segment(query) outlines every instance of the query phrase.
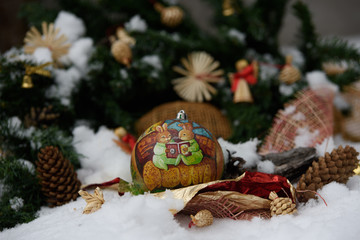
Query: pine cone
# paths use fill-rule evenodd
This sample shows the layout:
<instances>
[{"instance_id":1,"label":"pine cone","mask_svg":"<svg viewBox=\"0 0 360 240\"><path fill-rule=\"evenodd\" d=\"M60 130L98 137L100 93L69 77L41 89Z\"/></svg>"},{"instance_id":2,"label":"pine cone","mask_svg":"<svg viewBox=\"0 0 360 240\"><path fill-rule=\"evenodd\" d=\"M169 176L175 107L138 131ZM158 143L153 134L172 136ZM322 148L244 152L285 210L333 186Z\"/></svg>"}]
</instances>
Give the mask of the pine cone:
<instances>
[{"instance_id":1,"label":"pine cone","mask_svg":"<svg viewBox=\"0 0 360 240\"><path fill-rule=\"evenodd\" d=\"M58 118L60 114L53 113L51 112L53 107L51 105L49 106L41 108L37 107L38 108L32 107L31 106L30 113L25 116L24 123L26 127L28 127L32 126L37 127L41 126L41 127L45 128L54 120Z\"/></svg>"},{"instance_id":2,"label":"pine cone","mask_svg":"<svg viewBox=\"0 0 360 240\"><path fill-rule=\"evenodd\" d=\"M190 228L192 224L198 227L202 227L212 225L213 221L213 217L212 213L208 210L206 209L202 209L204 210L199 211L195 216L191 215L190 216L192 220L189 225Z\"/></svg>"},{"instance_id":3,"label":"pine cone","mask_svg":"<svg viewBox=\"0 0 360 240\"><path fill-rule=\"evenodd\" d=\"M297 212L296 205L290 198L282 198L284 197L279 198L277 194L275 192L271 192L269 197L272 201L270 204L270 206L271 216L278 215L293 214Z\"/></svg>"},{"instance_id":4,"label":"pine cone","mask_svg":"<svg viewBox=\"0 0 360 240\"><path fill-rule=\"evenodd\" d=\"M50 207L59 206L77 198L81 183L77 178L77 175L73 167L68 159L64 158L62 154L57 147L51 146L47 146L44 148L42 148L38 154L38 161L36 161L36 169L39 180L40 178L41 189L42 193L46 196L46 200Z\"/></svg>"},{"instance_id":5,"label":"pine cone","mask_svg":"<svg viewBox=\"0 0 360 240\"><path fill-rule=\"evenodd\" d=\"M341 145L330 153L326 152L324 157L320 157L318 162L313 162L307 171L301 177L298 184L297 189L301 191L306 190L316 191L324 186L324 185L334 181L341 183L346 183L350 176L354 175L353 170L357 168L359 161L357 157L359 154L354 148L347 145L344 149ZM301 192L297 191L297 197L300 202L305 202L311 198L315 198L315 193L311 192Z\"/></svg>"}]
</instances>

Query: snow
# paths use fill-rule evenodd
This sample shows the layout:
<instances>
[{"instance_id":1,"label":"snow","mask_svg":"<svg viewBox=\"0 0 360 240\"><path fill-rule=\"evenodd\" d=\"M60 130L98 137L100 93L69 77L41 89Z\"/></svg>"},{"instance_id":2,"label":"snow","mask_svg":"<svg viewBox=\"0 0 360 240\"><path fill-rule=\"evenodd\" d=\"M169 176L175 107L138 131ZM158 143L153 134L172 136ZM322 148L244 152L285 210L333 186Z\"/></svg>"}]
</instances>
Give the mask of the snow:
<instances>
[{"instance_id":1,"label":"snow","mask_svg":"<svg viewBox=\"0 0 360 240\"><path fill-rule=\"evenodd\" d=\"M274 174L275 166L270 160L264 160L266 161L262 161L257 164L257 171L260 172L272 174L273 172Z\"/></svg>"},{"instance_id":2,"label":"snow","mask_svg":"<svg viewBox=\"0 0 360 240\"><path fill-rule=\"evenodd\" d=\"M79 69L85 72L86 72L87 65L90 58L93 52L93 40L89 38L81 38L74 43L69 50L68 56L72 63Z\"/></svg>"},{"instance_id":3,"label":"snow","mask_svg":"<svg viewBox=\"0 0 360 240\"><path fill-rule=\"evenodd\" d=\"M288 115L294 113L296 110L296 106L292 105L290 105L286 107L283 112L284 115Z\"/></svg>"},{"instance_id":4,"label":"snow","mask_svg":"<svg viewBox=\"0 0 360 240\"><path fill-rule=\"evenodd\" d=\"M34 59L37 64L43 64L49 62L53 62L52 55L51 51L46 47L39 47L34 51L33 56Z\"/></svg>"},{"instance_id":5,"label":"snow","mask_svg":"<svg viewBox=\"0 0 360 240\"><path fill-rule=\"evenodd\" d=\"M284 83L280 84L279 88L279 92L284 96L289 96L293 94L295 90L295 85L291 84L293 85L282 84Z\"/></svg>"},{"instance_id":6,"label":"snow","mask_svg":"<svg viewBox=\"0 0 360 240\"><path fill-rule=\"evenodd\" d=\"M257 153L257 145L259 145L260 141L256 138L243 143L240 142L236 144L231 143L219 137L218 141L223 150L225 165L229 160L228 152L225 150L229 150L233 157L240 157L244 159L245 161L244 168L250 168L256 166L258 162L259 163L261 158Z\"/></svg>"},{"instance_id":7,"label":"snow","mask_svg":"<svg viewBox=\"0 0 360 240\"><path fill-rule=\"evenodd\" d=\"M304 128L298 128L296 134L297 134L295 138L294 139L295 147L307 147L311 146L314 139L318 136L319 132L319 130L314 130L316 131L312 132L306 127L302 127Z\"/></svg>"},{"instance_id":8,"label":"snow","mask_svg":"<svg viewBox=\"0 0 360 240\"><path fill-rule=\"evenodd\" d=\"M334 100L333 99L334 107L335 105L336 109L341 110L346 110L351 108L351 106L344 98L341 94L336 94Z\"/></svg>"},{"instance_id":9,"label":"snow","mask_svg":"<svg viewBox=\"0 0 360 240\"><path fill-rule=\"evenodd\" d=\"M296 239L335 239L358 239L360 232L358 225L360 218L360 176L352 176L346 185L333 182L325 186L317 192L327 201L327 207L322 200L311 200L307 203L298 204L298 214L274 217L269 220L255 218L251 221L214 218L214 224L206 228L188 227L190 216L179 214L173 216L169 209L179 210L183 208L183 202L172 198L172 193L168 191L165 199L159 199L150 194L135 196L128 194L120 197L116 191L109 189L103 189L105 202L97 212L87 215L82 212L87 203L81 198L59 207L51 208L43 206L38 213L39 217L32 222L18 225L13 228L0 232L0 239L26 240L33 239L41 240L50 239L58 240L67 239L79 239L96 240L100 238L104 240L111 239L200 239L266 239L283 240L291 238ZM79 178L83 184L102 182L118 177L130 181L130 156L124 153L112 140L117 138L112 130L102 127L96 132L83 125L75 128L73 132L75 149L84 156L80 160L83 167L77 171ZM259 142L256 138L244 143L233 144L219 138L219 143L223 149L228 149L232 152L236 151L235 155L243 158L265 171L271 170L272 166L268 161L260 162L255 150ZM335 139L336 145L349 143L337 135ZM21 200L13 198L11 206L20 207ZM15 124L19 122L15 118L11 121ZM359 150L360 144L355 144L355 148Z\"/></svg>"},{"instance_id":10,"label":"snow","mask_svg":"<svg viewBox=\"0 0 360 240\"><path fill-rule=\"evenodd\" d=\"M54 22L54 24L55 28L59 28L60 30L59 35L63 34L67 37L68 41L68 42L72 43L76 41L78 39L85 34L86 29L83 20L79 18L73 14L69 12L64 11L60 11L57 17Z\"/></svg>"},{"instance_id":11,"label":"snow","mask_svg":"<svg viewBox=\"0 0 360 240\"><path fill-rule=\"evenodd\" d=\"M334 140L333 137L329 137L329 138L324 139L322 143L315 146L317 155L320 156L325 156L326 151L327 152L331 152L331 150L335 148Z\"/></svg>"},{"instance_id":12,"label":"snow","mask_svg":"<svg viewBox=\"0 0 360 240\"><path fill-rule=\"evenodd\" d=\"M9 200L10 206L10 207L16 211L23 207L24 203L24 200L23 199L18 197L15 197Z\"/></svg>"},{"instance_id":13,"label":"snow","mask_svg":"<svg viewBox=\"0 0 360 240\"><path fill-rule=\"evenodd\" d=\"M240 43L244 44L245 42L246 35L243 33L237 30L238 29L231 28L228 32L228 36L235 39Z\"/></svg>"},{"instance_id":14,"label":"snow","mask_svg":"<svg viewBox=\"0 0 360 240\"><path fill-rule=\"evenodd\" d=\"M124 25L126 30L130 32L134 31L141 32L145 32L147 29L147 25L145 21L138 15L136 15L132 17L128 23L127 21Z\"/></svg>"},{"instance_id":15,"label":"snow","mask_svg":"<svg viewBox=\"0 0 360 240\"><path fill-rule=\"evenodd\" d=\"M62 104L66 106L70 104L70 98L72 90L80 80L82 76L81 72L74 66L67 69L54 69L53 72L54 77L56 84L57 85L52 85L46 92L47 96L55 97L60 98Z\"/></svg>"},{"instance_id":16,"label":"snow","mask_svg":"<svg viewBox=\"0 0 360 240\"><path fill-rule=\"evenodd\" d=\"M130 168L130 156L123 152L112 139L117 139L117 137L112 130L102 127L96 133L87 126L78 126L73 130L74 140L74 145L77 151L84 156L80 161L82 168L78 172L79 180L84 184L88 184L107 181L119 177L127 181L131 181Z\"/></svg>"},{"instance_id":17,"label":"snow","mask_svg":"<svg viewBox=\"0 0 360 240\"><path fill-rule=\"evenodd\" d=\"M308 72L306 75L306 79L308 83L310 88L315 91L319 89L327 88L333 91L333 92L337 92L339 91L339 87L335 84L330 82L326 76L326 75L324 72L320 71L315 71L311 72Z\"/></svg>"}]
</instances>

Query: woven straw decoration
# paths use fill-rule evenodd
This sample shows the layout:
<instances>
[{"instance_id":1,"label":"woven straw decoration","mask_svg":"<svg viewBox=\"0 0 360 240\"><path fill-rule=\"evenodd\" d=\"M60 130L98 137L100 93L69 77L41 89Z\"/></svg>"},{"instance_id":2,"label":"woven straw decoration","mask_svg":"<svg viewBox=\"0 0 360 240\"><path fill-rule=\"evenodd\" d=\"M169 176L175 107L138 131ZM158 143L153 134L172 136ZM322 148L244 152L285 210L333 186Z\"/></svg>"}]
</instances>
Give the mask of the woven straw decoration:
<instances>
[{"instance_id":1,"label":"woven straw decoration","mask_svg":"<svg viewBox=\"0 0 360 240\"><path fill-rule=\"evenodd\" d=\"M295 67L292 64L292 58L291 56L287 56L286 59L286 64L281 71L279 76L279 80L284 83L287 84L291 84L301 79L301 74L299 70Z\"/></svg>"},{"instance_id":2,"label":"woven straw decoration","mask_svg":"<svg viewBox=\"0 0 360 240\"><path fill-rule=\"evenodd\" d=\"M176 118L177 114L180 110L184 110L186 112L189 119L201 125L206 128L216 137L221 137L225 139L229 138L231 134L231 129L230 124L227 118L215 107L207 103L194 103L179 101L175 101L177 102L172 102L163 104L155 108L146 114L137 121L135 125L136 134L140 135L148 128L152 125L160 121Z\"/></svg>"},{"instance_id":3,"label":"woven straw decoration","mask_svg":"<svg viewBox=\"0 0 360 240\"><path fill-rule=\"evenodd\" d=\"M85 200L87 204L84 209L83 212L83 214L89 214L99 210L104 203L105 202L102 191L101 190L98 186L94 191L94 194L91 194L85 191L81 190L78 192L81 197Z\"/></svg>"},{"instance_id":4,"label":"woven straw decoration","mask_svg":"<svg viewBox=\"0 0 360 240\"><path fill-rule=\"evenodd\" d=\"M308 147L314 146L333 134L333 109L332 105L333 97L333 93L325 89L315 92L310 89L297 93L296 98L285 106L295 109L290 113L283 110L280 110L275 117L274 122L269 135L265 138L265 142L260 149L259 153L264 155L273 152L281 152L291 150L296 146L295 139L297 137L299 129L306 129L311 133L317 133L310 143L309 142Z\"/></svg>"},{"instance_id":5,"label":"woven straw decoration","mask_svg":"<svg viewBox=\"0 0 360 240\"><path fill-rule=\"evenodd\" d=\"M155 3L154 6L154 7L161 15L161 21L164 25L172 28L178 26L182 22L184 14L182 9L176 6L165 7L159 3Z\"/></svg>"}]
</instances>

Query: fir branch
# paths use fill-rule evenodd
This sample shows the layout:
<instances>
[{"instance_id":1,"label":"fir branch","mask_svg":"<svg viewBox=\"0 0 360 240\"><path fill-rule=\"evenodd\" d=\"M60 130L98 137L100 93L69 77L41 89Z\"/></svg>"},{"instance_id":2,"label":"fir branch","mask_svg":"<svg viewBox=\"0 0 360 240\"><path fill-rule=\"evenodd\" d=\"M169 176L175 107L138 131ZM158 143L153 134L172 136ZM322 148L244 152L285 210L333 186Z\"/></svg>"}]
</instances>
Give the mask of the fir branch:
<instances>
[{"instance_id":1,"label":"fir branch","mask_svg":"<svg viewBox=\"0 0 360 240\"><path fill-rule=\"evenodd\" d=\"M350 69L344 72L344 73L333 76L329 76L329 79L334 83L339 86L341 90L346 86L350 84L359 80L360 78L360 70L358 69Z\"/></svg>"},{"instance_id":2,"label":"fir branch","mask_svg":"<svg viewBox=\"0 0 360 240\"><path fill-rule=\"evenodd\" d=\"M3 185L2 194L0 201L0 231L6 228L14 227L16 224L29 222L36 218L36 213L44 203L44 199L40 191L40 185L38 184L38 180L34 172L19 161L13 157L0 157L0 181ZM11 205L11 199L15 198L19 198L23 200L23 205L17 207Z\"/></svg>"},{"instance_id":3,"label":"fir branch","mask_svg":"<svg viewBox=\"0 0 360 240\"><path fill-rule=\"evenodd\" d=\"M327 61L339 61L344 60L359 65L360 61L360 55L358 49L354 46L350 44L346 41L339 38L329 38L325 39L322 39L318 44L318 50L323 62Z\"/></svg>"},{"instance_id":4,"label":"fir branch","mask_svg":"<svg viewBox=\"0 0 360 240\"><path fill-rule=\"evenodd\" d=\"M309 71L320 68L320 60L319 62L320 57L317 52L318 42L318 36L315 30L315 27L313 23L311 14L307 6L301 1L297 1L293 6L294 14L298 17L301 22L301 25L299 37L301 40L299 44L299 49L302 51L305 58L305 62L304 71Z\"/></svg>"}]
</instances>

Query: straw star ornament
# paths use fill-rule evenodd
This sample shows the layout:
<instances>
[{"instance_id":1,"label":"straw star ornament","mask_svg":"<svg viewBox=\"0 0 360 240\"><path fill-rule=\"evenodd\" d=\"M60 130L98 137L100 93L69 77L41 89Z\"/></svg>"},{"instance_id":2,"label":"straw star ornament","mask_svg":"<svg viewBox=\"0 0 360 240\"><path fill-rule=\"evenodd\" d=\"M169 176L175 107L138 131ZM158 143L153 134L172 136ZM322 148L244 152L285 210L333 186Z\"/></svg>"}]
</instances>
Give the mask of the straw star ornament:
<instances>
[{"instance_id":1,"label":"straw star ornament","mask_svg":"<svg viewBox=\"0 0 360 240\"><path fill-rule=\"evenodd\" d=\"M25 53L32 54L37 48L42 47L47 47L52 53L52 57L55 62L62 56L68 53L68 51L71 45L67 43L66 44L67 38L65 35L59 35L60 29L54 27L54 24L52 23L49 24L43 21L42 26L42 35L34 26L27 32L24 40L25 44L24 49Z\"/></svg>"},{"instance_id":2,"label":"straw star ornament","mask_svg":"<svg viewBox=\"0 0 360 240\"><path fill-rule=\"evenodd\" d=\"M203 102L204 100L208 101L211 100L212 96L211 94L216 94L217 90L209 83L217 83L223 80L222 76L225 72L221 69L216 69L220 66L219 62L214 60L215 59L205 52L193 52L188 55L188 59L182 58L181 62L186 69L176 66L173 67L173 70L178 73L184 75L184 77L173 79L172 82L174 85L174 89L180 97L181 97L185 100L192 102Z\"/></svg>"}]
</instances>

